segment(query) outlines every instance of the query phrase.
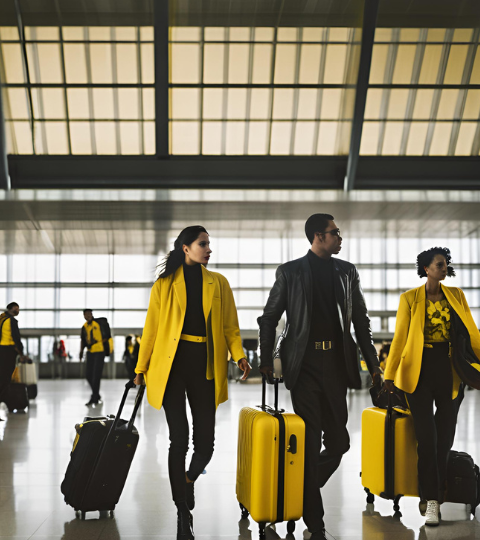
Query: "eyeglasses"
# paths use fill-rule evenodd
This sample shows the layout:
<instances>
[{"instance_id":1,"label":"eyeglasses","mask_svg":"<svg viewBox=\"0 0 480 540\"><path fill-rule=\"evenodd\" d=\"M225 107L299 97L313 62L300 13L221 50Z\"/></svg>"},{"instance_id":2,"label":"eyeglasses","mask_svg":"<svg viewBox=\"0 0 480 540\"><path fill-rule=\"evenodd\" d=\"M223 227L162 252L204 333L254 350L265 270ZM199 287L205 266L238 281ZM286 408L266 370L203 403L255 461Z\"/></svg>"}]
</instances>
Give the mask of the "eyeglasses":
<instances>
[{"instance_id":1,"label":"eyeglasses","mask_svg":"<svg viewBox=\"0 0 480 540\"><path fill-rule=\"evenodd\" d=\"M336 236L340 237L341 236L341 232L339 228L331 230L322 232L317 234L326 234L328 233L333 235Z\"/></svg>"}]
</instances>

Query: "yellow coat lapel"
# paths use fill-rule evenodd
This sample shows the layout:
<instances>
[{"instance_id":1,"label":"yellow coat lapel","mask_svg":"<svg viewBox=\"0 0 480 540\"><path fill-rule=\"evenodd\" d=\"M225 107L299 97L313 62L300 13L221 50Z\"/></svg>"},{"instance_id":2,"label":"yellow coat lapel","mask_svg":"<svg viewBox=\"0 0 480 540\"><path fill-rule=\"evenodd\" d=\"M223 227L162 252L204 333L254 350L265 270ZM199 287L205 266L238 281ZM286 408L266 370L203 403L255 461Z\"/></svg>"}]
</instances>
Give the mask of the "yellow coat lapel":
<instances>
[{"instance_id":1,"label":"yellow coat lapel","mask_svg":"<svg viewBox=\"0 0 480 540\"><path fill-rule=\"evenodd\" d=\"M214 293L215 288L213 275L202 265L203 285L203 308L205 320L207 322L211 310Z\"/></svg>"},{"instance_id":2,"label":"yellow coat lapel","mask_svg":"<svg viewBox=\"0 0 480 540\"><path fill-rule=\"evenodd\" d=\"M425 318L426 298L425 286L423 285L417 289L415 300L415 311L413 315L412 326L415 327L420 328L422 335L424 334Z\"/></svg>"},{"instance_id":3,"label":"yellow coat lapel","mask_svg":"<svg viewBox=\"0 0 480 540\"><path fill-rule=\"evenodd\" d=\"M178 302L180 306L181 311L185 316L187 305L186 288L183 269L183 265L181 265L175 273L173 284L176 297Z\"/></svg>"}]
</instances>

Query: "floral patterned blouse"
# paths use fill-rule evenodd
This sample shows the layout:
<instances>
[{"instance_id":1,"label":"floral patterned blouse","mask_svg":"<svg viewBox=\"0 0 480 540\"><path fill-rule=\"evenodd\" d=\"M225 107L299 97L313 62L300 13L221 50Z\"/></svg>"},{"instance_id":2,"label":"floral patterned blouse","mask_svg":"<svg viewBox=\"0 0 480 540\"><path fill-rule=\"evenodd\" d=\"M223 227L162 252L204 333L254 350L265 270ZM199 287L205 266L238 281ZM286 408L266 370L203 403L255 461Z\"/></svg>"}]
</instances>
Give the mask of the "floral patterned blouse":
<instances>
[{"instance_id":1,"label":"floral patterned blouse","mask_svg":"<svg viewBox=\"0 0 480 540\"><path fill-rule=\"evenodd\" d=\"M451 307L446 299L443 299L434 303L430 300L427 300L426 307L426 313L424 333L424 341L427 343L450 341L450 313Z\"/></svg>"}]
</instances>

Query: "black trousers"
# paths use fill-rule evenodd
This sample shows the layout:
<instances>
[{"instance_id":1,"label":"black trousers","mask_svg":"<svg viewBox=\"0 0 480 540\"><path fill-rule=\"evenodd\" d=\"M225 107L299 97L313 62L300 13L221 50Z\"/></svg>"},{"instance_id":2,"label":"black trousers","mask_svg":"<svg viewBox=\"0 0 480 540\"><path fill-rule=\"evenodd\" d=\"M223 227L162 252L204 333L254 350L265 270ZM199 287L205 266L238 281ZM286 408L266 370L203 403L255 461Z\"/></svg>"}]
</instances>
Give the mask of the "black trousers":
<instances>
[{"instance_id":1,"label":"black trousers","mask_svg":"<svg viewBox=\"0 0 480 540\"><path fill-rule=\"evenodd\" d=\"M3 402L9 385L11 381L12 375L15 369L17 353L15 346L0 346L0 403Z\"/></svg>"},{"instance_id":2,"label":"black trousers","mask_svg":"<svg viewBox=\"0 0 480 540\"><path fill-rule=\"evenodd\" d=\"M339 466L343 455L350 448L350 438L346 427L348 416L346 397L346 374L343 350L333 349L329 351L317 350L310 346L303 360L299 377L291 393L294 410L306 423L304 494L304 520L311 534L324 528L324 510L320 490ZM322 438L324 448L322 452Z\"/></svg>"},{"instance_id":3,"label":"black trousers","mask_svg":"<svg viewBox=\"0 0 480 540\"><path fill-rule=\"evenodd\" d=\"M87 352L86 367L86 378L90 385L92 390L91 399L92 401L97 402L100 398L99 390L105 361L105 352L94 352L96 353Z\"/></svg>"},{"instance_id":4,"label":"black trousers","mask_svg":"<svg viewBox=\"0 0 480 540\"><path fill-rule=\"evenodd\" d=\"M207 358L206 344L189 342L180 340L169 377L164 397L163 403L170 434L170 444L168 466L173 499L176 505L185 502L186 473L185 462L189 444L189 427L186 408L186 396L190 406L193 422L193 444L194 450L187 474L190 480L195 481L210 461L214 450L215 424L215 385L214 380L206 380Z\"/></svg>"},{"instance_id":5,"label":"black trousers","mask_svg":"<svg viewBox=\"0 0 480 540\"><path fill-rule=\"evenodd\" d=\"M455 435L457 415L459 406L458 399L452 401L452 389L453 381L451 363L448 355L449 343L435 343L432 348L424 348L421 371L419 381L415 390L412 394L407 394L408 403L413 417L417 441L419 490L421 498L429 500L438 500L443 501L443 493L445 489L446 475L448 454L452 447ZM436 407L435 414L433 409L434 403Z\"/></svg>"}]
</instances>

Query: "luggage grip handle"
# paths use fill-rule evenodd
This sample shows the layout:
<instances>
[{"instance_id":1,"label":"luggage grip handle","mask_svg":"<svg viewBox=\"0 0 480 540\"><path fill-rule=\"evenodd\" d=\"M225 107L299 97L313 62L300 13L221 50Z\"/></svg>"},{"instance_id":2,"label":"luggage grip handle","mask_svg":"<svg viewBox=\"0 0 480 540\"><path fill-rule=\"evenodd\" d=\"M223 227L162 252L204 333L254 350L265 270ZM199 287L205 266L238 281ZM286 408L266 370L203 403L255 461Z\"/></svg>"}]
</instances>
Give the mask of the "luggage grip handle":
<instances>
[{"instance_id":1,"label":"luggage grip handle","mask_svg":"<svg viewBox=\"0 0 480 540\"><path fill-rule=\"evenodd\" d=\"M144 395L145 389L145 385L140 385L137 394L135 401L134 409L130 418L127 429L128 431L132 431L133 429L133 424L142 401Z\"/></svg>"},{"instance_id":2,"label":"luggage grip handle","mask_svg":"<svg viewBox=\"0 0 480 540\"><path fill-rule=\"evenodd\" d=\"M281 378L274 378L274 406L275 412L279 412L278 405L278 388L279 382L283 381L282 380ZM262 373L262 407L261 405L262 410L266 410L266 375Z\"/></svg>"},{"instance_id":3,"label":"luggage grip handle","mask_svg":"<svg viewBox=\"0 0 480 540\"><path fill-rule=\"evenodd\" d=\"M112 432L115 431L118 425L122 411L126 401L129 390L137 386L132 381L128 381L125 386L125 390L123 395L121 401L119 408L114 421L111 428ZM137 405L137 401L136 401L134 410L135 416L138 409ZM136 417L133 415L133 419ZM129 423L129 429L130 427L130 421ZM142 384L141 388L144 387ZM138 407L140 404L138 402ZM143 391L142 396L143 398ZM138 393L137 396L138 399ZM133 420L132 424L133 426ZM140 389L139 392L140 394Z\"/></svg>"}]
</instances>

